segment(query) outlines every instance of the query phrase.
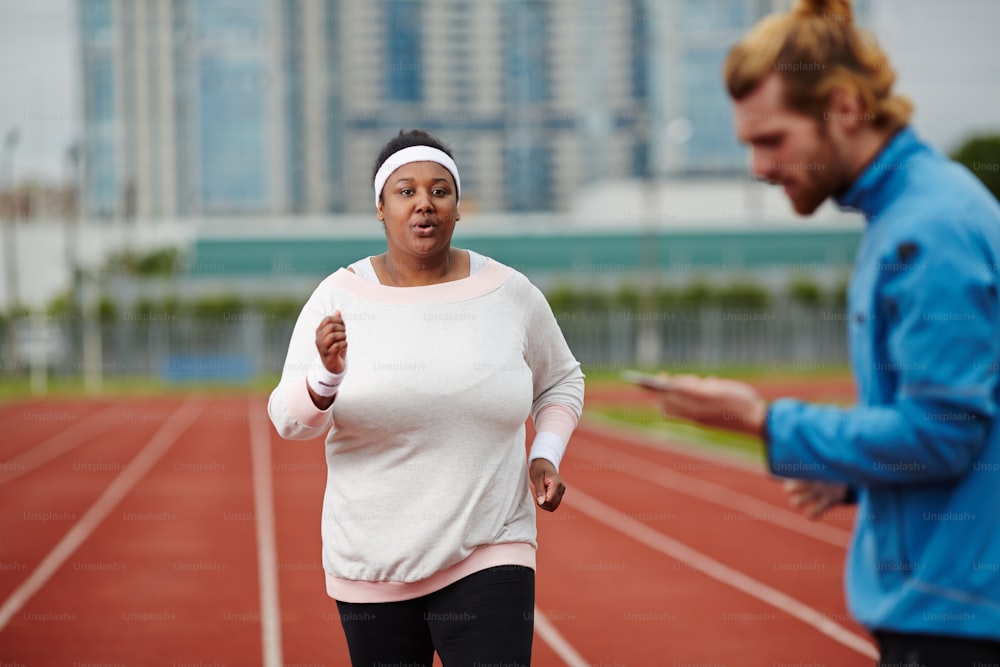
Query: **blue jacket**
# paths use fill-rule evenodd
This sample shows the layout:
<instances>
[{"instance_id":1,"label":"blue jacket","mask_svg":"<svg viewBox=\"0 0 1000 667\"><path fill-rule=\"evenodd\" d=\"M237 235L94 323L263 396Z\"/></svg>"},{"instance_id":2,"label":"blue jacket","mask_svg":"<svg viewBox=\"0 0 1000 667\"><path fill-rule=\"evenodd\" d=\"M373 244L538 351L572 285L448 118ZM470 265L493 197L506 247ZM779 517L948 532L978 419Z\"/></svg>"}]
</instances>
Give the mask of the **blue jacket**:
<instances>
[{"instance_id":1,"label":"blue jacket","mask_svg":"<svg viewBox=\"0 0 1000 667\"><path fill-rule=\"evenodd\" d=\"M812 405L789 399L776 400L769 409L766 433L770 471L779 476L846 482L857 494L857 519L847 561L846 586L850 612L869 629L1000 639L1000 420L997 416L1000 393L1000 205L971 173L920 141L909 127L900 131L836 203L863 213L868 223L853 269L847 299L851 363L859 403L852 408Z\"/></svg>"}]
</instances>

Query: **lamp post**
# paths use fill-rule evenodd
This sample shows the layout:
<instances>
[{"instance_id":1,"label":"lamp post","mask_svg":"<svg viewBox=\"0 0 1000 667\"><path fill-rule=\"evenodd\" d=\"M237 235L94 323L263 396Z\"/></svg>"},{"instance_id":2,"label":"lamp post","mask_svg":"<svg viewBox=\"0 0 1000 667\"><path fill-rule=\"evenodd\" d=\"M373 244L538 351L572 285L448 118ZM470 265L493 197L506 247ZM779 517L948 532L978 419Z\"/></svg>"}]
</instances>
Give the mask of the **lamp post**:
<instances>
[{"instance_id":1,"label":"lamp post","mask_svg":"<svg viewBox=\"0 0 1000 667\"><path fill-rule=\"evenodd\" d=\"M65 261L69 273L70 319L65 329L69 334L69 349L74 360L81 359L83 319L83 308L81 291L80 230L81 185L79 175L81 152L80 145L75 142L67 147L65 157L67 192L64 211L65 238Z\"/></svg>"},{"instance_id":2,"label":"lamp post","mask_svg":"<svg viewBox=\"0 0 1000 667\"><path fill-rule=\"evenodd\" d=\"M658 171L656 165L654 134L656 122L651 110L647 110L643 120L641 141L645 143L647 155L643 192L643 208L640 212L640 237L641 241L639 261L640 269L639 305L640 317L636 324L636 338L635 363L642 368L655 368L661 363L661 338L660 323L652 315L656 309L656 293L659 282L660 254L658 233L660 206Z\"/></svg>"},{"instance_id":3,"label":"lamp post","mask_svg":"<svg viewBox=\"0 0 1000 667\"><path fill-rule=\"evenodd\" d=\"M19 300L18 279L18 273L16 264L15 231L14 227L16 222L17 212L13 173L13 160L14 152L19 142L20 133L17 127L9 129L5 136L3 146L3 176L2 181L4 188L10 199L10 209L4 221L4 257L8 312L12 317L15 313Z\"/></svg>"},{"instance_id":4,"label":"lamp post","mask_svg":"<svg viewBox=\"0 0 1000 667\"><path fill-rule=\"evenodd\" d=\"M11 370L17 367L16 323L17 307L19 299L15 225L17 213L16 200L14 195L13 160L14 153L20 138L20 130L16 127L11 127L4 136L2 157L0 165L0 191L8 195L9 212L3 216L2 225L4 253L5 285L7 300L7 309L10 322L3 346L4 354L4 368Z\"/></svg>"},{"instance_id":5,"label":"lamp post","mask_svg":"<svg viewBox=\"0 0 1000 667\"><path fill-rule=\"evenodd\" d=\"M100 270L101 253L97 253L97 264L87 271L78 257L85 236L92 241L85 218L87 190L87 184L90 180L91 165L86 141L82 146L76 144L71 157L74 168L74 181L77 195L75 216L79 229L76 237L78 253L76 257L75 288L78 310L82 315L81 345L80 356L82 368L84 391L89 395L101 395L103 386L103 345L99 310L101 286L100 281Z\"/></svg>"}]
</instances>

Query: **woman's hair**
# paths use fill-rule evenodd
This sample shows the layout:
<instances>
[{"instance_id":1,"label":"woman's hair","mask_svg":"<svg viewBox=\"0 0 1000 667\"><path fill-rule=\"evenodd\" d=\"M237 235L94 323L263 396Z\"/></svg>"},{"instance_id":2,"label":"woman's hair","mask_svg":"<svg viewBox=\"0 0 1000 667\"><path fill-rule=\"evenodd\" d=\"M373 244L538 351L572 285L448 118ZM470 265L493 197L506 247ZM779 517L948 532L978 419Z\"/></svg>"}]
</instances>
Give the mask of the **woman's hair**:
<instances>
[{"instance_id":1,"label":"woman's hair","mask_svg":"<svg viewBox=\"0 0 1000 667\"><path fill-rule=\"evenodd\" d=\"M388 141L379 153L372 171L371 179L373 186L378 171L384 162L392 155L400 150L413 146L428 146L440 150L453 159L455 159L450 149L442 141L422 130L415 129L407 131L400 130L399 134Z\"/></svg>"},{"instance_id":2,"label":"woman's hair","mask_svg":"<svg viewBox=\"0 0 1000 667\"><path fill-rule=\"evenodd\" d=\"M750 94L773 72L782 77L784 101L787 107L822 120L831 92L837 88L844 88L858 96L863 106L864 118L877 128L895 130L907 124L913 111L910 99L891 92L896 76L887 56L869 32L855 25L850 0L798 0L789 12L766 17L730 50L724 65L724 79L731 98L739 100Z\"/></svg>"}]
</instances>

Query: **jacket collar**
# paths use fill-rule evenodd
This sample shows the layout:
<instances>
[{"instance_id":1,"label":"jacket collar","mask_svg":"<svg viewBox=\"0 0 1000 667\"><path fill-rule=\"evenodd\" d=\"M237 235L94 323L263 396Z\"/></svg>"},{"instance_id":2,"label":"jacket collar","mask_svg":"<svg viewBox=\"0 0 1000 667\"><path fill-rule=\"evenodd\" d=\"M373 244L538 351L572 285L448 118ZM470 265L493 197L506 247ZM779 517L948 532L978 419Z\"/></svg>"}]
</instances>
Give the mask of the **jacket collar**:
<instances>
[{"instance_id":1,"label":"jacket collar","mask_svg":"<svg viewBox=\"0 0 1000 667\"><path fill-rule=\"evenodd\" d=\"M904 170L908 168L907 162L923 145L912 128L906 126L890 139L869 165L862 172L847 191L833 199L841 209L857 211L863 214L869 223L896 197L898 188L894 186L904 178Z\"/></svg>"}]
</instances>

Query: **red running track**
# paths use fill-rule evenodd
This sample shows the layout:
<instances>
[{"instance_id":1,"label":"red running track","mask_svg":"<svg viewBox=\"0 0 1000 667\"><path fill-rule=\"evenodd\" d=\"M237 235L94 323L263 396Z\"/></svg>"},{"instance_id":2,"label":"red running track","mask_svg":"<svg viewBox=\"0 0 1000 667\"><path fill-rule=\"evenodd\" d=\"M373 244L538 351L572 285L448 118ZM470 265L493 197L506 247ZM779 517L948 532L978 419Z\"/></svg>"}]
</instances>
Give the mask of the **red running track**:
<instances>
[{"instance_id":1,"label":"red running track","mask_svg":"<svg viewBox=\"0 0 1000 667\"><path fill-rule=\"evenodd\" d=\"M348 660L335 605L324 592L319 527L325 468L321 441L291 442L279 440L265 417L263 397L187 397L160 399L22 402L0 406L0 607L0 665L347 665ZM788 511L778 484L764 476L759 465L740 463L585 420L575 435L561 472L570 488L558 513L540 513L534 665L625 667L848 667L873 665L874 650L866 633L848 618L843 603L841 571L852 514L837 510L829 520L814 524Z\"/></svg>"}]
</instances>

